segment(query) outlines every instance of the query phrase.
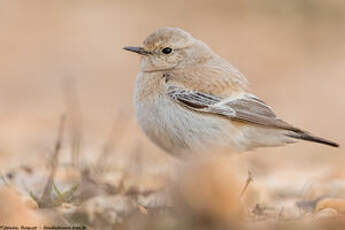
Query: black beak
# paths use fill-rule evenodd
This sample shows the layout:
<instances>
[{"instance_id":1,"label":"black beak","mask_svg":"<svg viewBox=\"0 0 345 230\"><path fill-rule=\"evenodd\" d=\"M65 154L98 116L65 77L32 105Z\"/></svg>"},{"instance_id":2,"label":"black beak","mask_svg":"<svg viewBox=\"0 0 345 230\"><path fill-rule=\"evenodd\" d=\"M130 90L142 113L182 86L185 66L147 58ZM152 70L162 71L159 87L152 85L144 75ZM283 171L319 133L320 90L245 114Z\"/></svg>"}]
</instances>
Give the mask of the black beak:
<instances>
[{"instance_id":1,"label":"black beak","mask_svg":"<svg viewBox=\"0 0 345 230\"><path fill-rule=\"evenodd\" d=\"M134 52L142 55L147 55L151 53L147 51L146 51L141 47L137 47L127 46L122 49L124 49L128 51Z\"/></svg>"}]
</instances>

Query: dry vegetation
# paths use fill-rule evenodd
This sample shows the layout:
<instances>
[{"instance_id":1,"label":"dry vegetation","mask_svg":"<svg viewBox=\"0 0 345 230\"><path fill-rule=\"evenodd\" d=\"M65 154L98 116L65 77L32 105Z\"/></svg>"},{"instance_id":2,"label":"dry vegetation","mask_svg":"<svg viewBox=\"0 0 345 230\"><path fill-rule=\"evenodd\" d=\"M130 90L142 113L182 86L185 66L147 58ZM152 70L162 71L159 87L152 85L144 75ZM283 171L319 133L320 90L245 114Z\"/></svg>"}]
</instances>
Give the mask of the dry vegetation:
<instances>
[{"instance_id":1,"label":"dry vegetation","mask_svg":"<svg viewBox=\"0 0 345 230\"><path fill-rule=\"evenodd\" d=\"M58 164L66 119L62 117L54 152L51 156L50 163L45 166L41 165L24 166L10 170L2 176L0 219L2 226L79 226L91 229L232 229L328 229L342 229L345 223L345 178L335 178L326 182L321 179L316 183L299 187L285 177L278 174L279 180L287 180L270 184L267 177L256 178L250 170L247 175L248 166L244 165L242 158L237 155L229 156L228 152L218 151L203 155L196 160L175 166L176 172L143 173L143 163L138 154L137 148L124 167L99 170L99 160L77 168L78 163ZM121 157L115 154L114 158Z\"/></svg>"},{"instance_id":2,"label":"dry vegetation","mask_svg":"<svg viewBox=\"0 0 345 230\"><path fill-rule=\"evenodd\" d=\"M164 2L155 0L145 1L93 0L76 1L13 0L0 2L0 51L0 61L0 226L29 225L85 226L89 229L159 230L210 229L261 229L266 230L345 229L345 157L343 147L336 149L307 143L260 150L240 155L218 150L198 156L194 160L181 162L163 153L149 142L139 130L133 117L131 97L134 79L139 67L136 57L121 51L122 46L137 44L155 28L168 25L182 27L206 42L221 55L230 60L244 72L252 84L252 88L286 120L315 133L338 141L342 147L345 143L343 136L345 109L345 42L345 3L339 0L247 1L184 1Z\"/></svg>"}]
</instances>

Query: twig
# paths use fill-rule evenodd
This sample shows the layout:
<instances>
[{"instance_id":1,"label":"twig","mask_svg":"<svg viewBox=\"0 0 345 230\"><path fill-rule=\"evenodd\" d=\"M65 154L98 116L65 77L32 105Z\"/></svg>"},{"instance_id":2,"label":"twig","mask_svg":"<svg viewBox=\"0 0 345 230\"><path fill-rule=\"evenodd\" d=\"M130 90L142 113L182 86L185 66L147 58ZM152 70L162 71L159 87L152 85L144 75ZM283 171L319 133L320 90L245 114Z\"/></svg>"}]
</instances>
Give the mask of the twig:
<instances>
[{"instance_id":1,"label":"twig","mask_svg":"<svg viewBox=\"0 0 345 230\"><path fill-rule=\"evenodd\" d=\"M80 152L82 136L82 118L80 106L80 100L79 100L74 79L72 78L66 78L63 82L63 91L65 98L65 103L67 114L71 121L71 133L72 137L71 146L71 162L73 167L79 167L80 159Z\"/></svg>"},{"instance_id":2,"label":"twig","mask_svg":"<svg viewBox=\"0 0 345 230\"><path fill-rule=\"evenodd\" d=\"M53 184L54 182L54 180L57 169L59 155L63 139L65 124L65 115L62 115L60 119L60 123L58 133L57 140L55 145L55 149L52 157L50 163L50 167L51 169L47 184L46 185L43 192L41 200L44 202L46 201L49 202Z\"/></svg>"},{"instance_id":3,"label":"twig","mask_svg":"<svg viewBox=\"0 0 345 230\"><path fill-rule=\"evenodd\" d=\"M9 184L6 178L3 174L4 173L0 173L0 177L3 182L4 185L8 186Z\"/></svg>"},{"instance_id":4,"label":"twig","mask_svg":"<svg viewBox=\"0 0 345 230\"><path fill-rule=\"evenodd\" d=\"M129 167L129 170L136 175L142 175L143 169L142 149L142 145L141 141L137 141L136 144L131 153L132 160Z\"/></svg>"},{"instance_id":5,"label":"twig","mask_svg":"<svg viewBox=\"0 0 345 230\"><path fill-rule=\"evenodd\" d=\"M142 205L138 205L138 207L141 213L145 215L148 215L149 214L147 209L143 206Z\"/></svg>"},{"instance_id":6,"label":"twig","mask_svg":"<svg viewBox=\"0 0 345 230\"><path fill-rule=\"evenodd\" d=\"M250 183L254 180L252 174L252 172L250 171L248 171L248 176L246 180L246 182L240 194L240 198L242 198L242 197L246 191Z\"/></svg>"},{"instance_id":7,"label":"twig","mask_svg":"<svg viewBox=\"0 0 345 230\"><path fill-rule=\"evenodd\" d=\"M280 220L282 220L283 217L284 207L282 207L279 213L278 218Z\"/></svg>"},{"instance_id":8,"label":"twig","mask_svg":"<svg viewBox=\"0 0 345 230\"><path fill-rule=\"evenodd\" d=\"M119 137L118 133L120 130L123 134L123 132L128 126L128 122L123 122L123 118L127 115L123 112L119 112L114 122L107 141L105 143L103 147L103 149L97 160L95 167L95 171L99 173L103 173L106 169L108 162L108 160L110 153L114 151L114 148L121 138Z\"/></svg>"}]
</instances>

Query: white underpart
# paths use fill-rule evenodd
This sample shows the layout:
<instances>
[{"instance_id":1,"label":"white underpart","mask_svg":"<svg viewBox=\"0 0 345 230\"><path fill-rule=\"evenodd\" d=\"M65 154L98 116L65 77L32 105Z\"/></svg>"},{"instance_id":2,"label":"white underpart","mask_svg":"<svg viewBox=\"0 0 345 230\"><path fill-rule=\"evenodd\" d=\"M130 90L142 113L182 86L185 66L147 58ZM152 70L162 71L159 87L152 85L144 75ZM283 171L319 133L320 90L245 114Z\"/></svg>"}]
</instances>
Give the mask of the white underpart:
<instances>
[{"instance_id":1,"label":"white underpart","mask_svg":"<svg viewBox=\"0 0 345 230\"><path fill-rule=\"evenodd\" d=\"M143 130L152 141L165 150L170 153L177 155L189 150L196 152L201 150L204 151L214 146L219 147L227 147L235 151L240 152L250 150L257 147L266 146L276 146L289 143L289 139L284 134L285 131L260 127L261 126L250 125L238 127L233 125L231 119L210 114L204 113L199 113L191 110L180 105L167 96L157 95L158 96L148 98L140 103L136 102L136 116L140 125Z\"/></svg>"}]
</instances>

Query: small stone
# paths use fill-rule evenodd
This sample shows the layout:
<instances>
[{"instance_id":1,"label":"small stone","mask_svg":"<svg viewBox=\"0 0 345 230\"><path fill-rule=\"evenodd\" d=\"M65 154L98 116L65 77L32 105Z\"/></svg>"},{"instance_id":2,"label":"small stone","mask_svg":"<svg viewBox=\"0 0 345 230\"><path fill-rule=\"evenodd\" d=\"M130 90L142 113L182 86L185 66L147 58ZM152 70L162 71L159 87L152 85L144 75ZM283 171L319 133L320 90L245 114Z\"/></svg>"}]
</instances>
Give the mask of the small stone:
<instances>
[{"instance_id":1,"label":"small stone","mask_svg":"<svg viewBox=\"0 0 345 230\"><path fill-rule=\"evenodd\" d=\"M136 210L138 210L137 204L133 200L128 197L121 195L113 195L111 196L99 196L92 198L88 200L83 204L81 208L82 212L86 213L90 222L93 223L97 223L104 222L110 224L114 224L121 223L124 219L126 217Z\"/></svg>"},{"instance_id":2,"label":"small stone","mask_svg":"<svg viewBox=\"0 0 345 230\"><path fill-rule=\"evenodd\" d=\"M345 199L333 198L327 198L319 201L316 206L316 211L320 211L324 209L330 208L335 210L340 214L341 214L345 215Z\"/></svg>"},{"instance_id":3,"label":"small stone","mask_svg":"<svg viewBox=\"0 0 345 230\"><path fill-rule=\"evenodd\" d=\"M170 197L169 196L168 192L164 191L162 191L160 192L153 193L146 195L138 195L137 200L137 202L141 205L146 208L163 208L172 207L172 201Z\"/></svg>"},{"instance_id":4,"label":"small stone","mask_svg":"<svg viewBox=\"0 0 345 230\"><path fill-rule=\"evenodd\" d=\"M330 208L325 208L318 212L314 215L314 218L319 219L328 218L338 216L338 213L336 209Z\"/></svg>"}]
</instances>

